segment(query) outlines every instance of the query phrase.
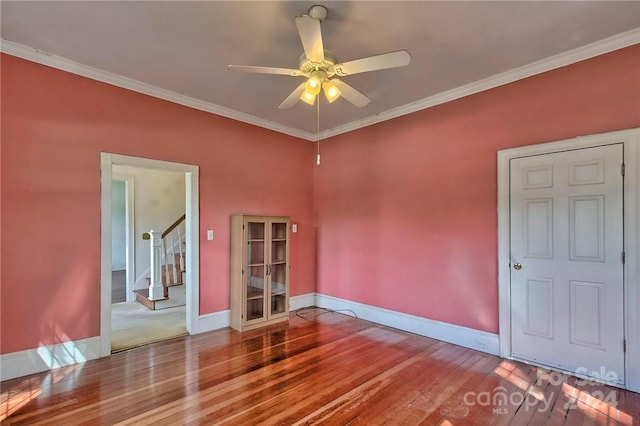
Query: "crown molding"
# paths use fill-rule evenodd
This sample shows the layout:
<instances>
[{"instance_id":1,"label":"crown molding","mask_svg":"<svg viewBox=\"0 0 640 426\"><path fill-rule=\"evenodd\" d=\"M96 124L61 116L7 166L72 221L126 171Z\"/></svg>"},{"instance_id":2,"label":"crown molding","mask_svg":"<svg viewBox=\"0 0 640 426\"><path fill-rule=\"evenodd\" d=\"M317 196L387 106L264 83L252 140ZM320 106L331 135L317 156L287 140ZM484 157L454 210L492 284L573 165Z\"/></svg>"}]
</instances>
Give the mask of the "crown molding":
<instances>
[{"instance_id":1,"label":"crown molding","mask_svg":"<svg viewBox=\"0 0 640 426\"><path fill-rule=\"evenodd\" d=\"M116 74L73 61L69 59L42 51L28 46L2 39L0 39L0 51L7 54L74 74L126 89L192 108L289 135L295 137L308 140L315 140L315 136L311 133L285 126L228 108L161 88Z\"/></svg>"},{"instance_id":2,"label":"crown molding","mask_svg":"<svg viewBox=\"0 0 640 426\"><path fill-rule=\"evenodd\" d=\"M640 27L572 50L570 50L478 81L460 87L425 98L409 104L388 110L377 115L372 116L327 130L320 133L320 139L325 139L415 112L504 85L539 74L569 65L633 45L640 43Z\"/></svg>"},{"instance_id":3,"label":"crown molding","mask_svg":"<svg viewBox=\"0 0 640 426\"><path fill-rule=\"evenodd\" d=\"M444 92L371 116L323 131L319 135L290 127L201 100L170 91L135 80L89 66L24 45L6 40L0 38L0 51L7 54L116 86L189 107L310 141L322 140L425 109L507 84L617 50L640 43L640 27L566 52L564 52L445 92Z\"/></svg>"}]
</instances>

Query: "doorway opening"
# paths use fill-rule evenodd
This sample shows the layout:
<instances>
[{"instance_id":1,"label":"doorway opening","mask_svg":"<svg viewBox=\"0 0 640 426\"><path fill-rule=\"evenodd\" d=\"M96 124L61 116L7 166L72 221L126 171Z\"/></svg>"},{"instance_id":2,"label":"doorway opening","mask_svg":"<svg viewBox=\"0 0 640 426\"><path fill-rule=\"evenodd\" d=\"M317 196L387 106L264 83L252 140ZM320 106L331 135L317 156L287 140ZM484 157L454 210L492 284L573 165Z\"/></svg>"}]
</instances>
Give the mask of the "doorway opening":
<instances>
[{"instance_id":1,"label":"doorway opening","mask_svg":"<svg viewBox=\"0 0 640 426\"><path fill-rule=\"evenodd\" d=\"M188 165L105 153L101 153L101 272L101 356L112 354L112 326L115 322L120 330L128 331L138 329L146 336L146 343L153 341L153 329L143 328L146 321L151 321L157 330L167 327L157 325L165 323L190 333L194 332L198 318L199 295L198 286L199 257L198 238L198 166ZM182 234L178 243L184 249L181 266L179 289L172 290L173 299L166 300L164 308L153 311L136 302L136 291L143 293L148 284L150 245L141 236L152 227L160 232L174 220L167 217L179 216L178 211L183 215ZM114 196L123 176L130 185L130 191L125 191L131 198L129 214L125 216L130 219L129 226L125 226L127 238L125 259L127 280L125 302L117 303L128 310L125 314L112 312L114 256L116 263L122 258L121 254L113 255L117 247L122 247L122 243L114 240L114 223L118 226L113 214L114 208L122 210ZM160 188L159 192L166 193L175 190L175 196L161 201L151 193L153 188L143 191L144 181L158 185L160 175L173 188ZM133 215L134 198L140 199L135 202L137 213ZM131 347L137 346L134 332ZM160 340L167 333L162 331L156 340ZM142 204L151 204L144 207L145 212L139 211ZM133 181L136 182L136 197L133 190ZM141 203L145 196L151 199ZM181 298L180 304L174 301Z\"/></svg>"}]
</instances>

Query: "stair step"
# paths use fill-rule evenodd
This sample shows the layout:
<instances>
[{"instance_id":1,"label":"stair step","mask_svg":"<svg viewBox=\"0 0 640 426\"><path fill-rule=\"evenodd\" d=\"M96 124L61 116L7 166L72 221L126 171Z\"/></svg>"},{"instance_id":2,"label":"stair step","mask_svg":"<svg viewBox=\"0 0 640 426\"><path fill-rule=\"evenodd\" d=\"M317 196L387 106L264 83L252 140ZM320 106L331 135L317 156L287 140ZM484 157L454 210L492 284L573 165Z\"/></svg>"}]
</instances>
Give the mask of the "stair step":
<instances>
[{"instance_id":1,"label":"stair step","mask_svg":"<svg viewBox=\"0 0 640 426\"><path fill-rule=\"evenodd\" d=\"M136 297L136 301L142 304L151 310L155 310L155 306L156 302L163 300L168 300L168 290L165 286L164 291L164 298L157 300L150 300L148 297L148 290L144 289L134 290Z\"/></svg>"}]
</instances>

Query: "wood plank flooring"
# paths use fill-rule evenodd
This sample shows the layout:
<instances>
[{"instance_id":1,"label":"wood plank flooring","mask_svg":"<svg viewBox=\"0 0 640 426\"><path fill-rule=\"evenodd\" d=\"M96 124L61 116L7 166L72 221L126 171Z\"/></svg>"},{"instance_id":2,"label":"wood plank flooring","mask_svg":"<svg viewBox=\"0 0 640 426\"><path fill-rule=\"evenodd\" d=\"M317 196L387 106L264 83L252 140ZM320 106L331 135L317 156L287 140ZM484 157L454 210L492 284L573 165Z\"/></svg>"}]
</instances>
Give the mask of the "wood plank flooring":
<instances>
[{"instance_id":1,"label":"wood plank flooring","mask_svg":"<svg viewBox=\"0 0 640 426\"><path fill-rule=\"evenodd\" d=\"M126 270L119 270L117 271L112 271L112 303L126 302Z\"/></svg>"},{"instance_id":2,"label":"wood plank flooring","mask_svg":"<svg viewBox=\"0 0 640 426\"><path fill-rule=\"evenodd\" d=\"M308 309L298 312L304 319L293 314L289 323L243 333L228 329L158 343L82 364L1 383L0 418L1 424L58 425L85 424L160 425L203 424L243 425L272 424L286 425L309 424L346 425L505 425L544 425L640 424L640 395L543 371L534 367L378 325L337 313L327 313L319 309Z\"/></svg>"}]
</instances>

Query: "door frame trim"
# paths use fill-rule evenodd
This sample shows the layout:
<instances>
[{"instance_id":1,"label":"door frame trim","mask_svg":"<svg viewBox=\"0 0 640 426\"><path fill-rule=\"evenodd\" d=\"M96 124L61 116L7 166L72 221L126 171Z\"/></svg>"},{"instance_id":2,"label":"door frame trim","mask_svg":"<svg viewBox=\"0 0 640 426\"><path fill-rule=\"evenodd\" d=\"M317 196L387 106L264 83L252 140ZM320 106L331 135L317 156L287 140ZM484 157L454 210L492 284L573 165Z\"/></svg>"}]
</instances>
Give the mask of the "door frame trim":
<instances>
[{"instance_id":1,"label":"door frame trim","mask_svg":"<svg viewBox=\"0 0 640 426\"><path fill-rule=\"evenodd\" d=\"M637 146L640 142L640 128L577 137L570 139L497 151L498 171L498 262L499 326L500 355L504 358L512 359L511 324L510 261L510 210L509 206L510 182L510 160L517 158L619 143L623 143L623 154L626 167L624 185L624 248L626 255L626 261L624 267L624 311L625 333L627 341L627 350L625 354L625 388L640 392L640 365L631 363L632 359L640 359L640 318L637 312L640 308L640 281L638 274L640 236L637 234L640 230L640 210L637 206L637 194L640 184L636 175L640 152Z\"/></svg>"},{"instance_id":2,"label":"door frame trim","mask_svg":"<svg viewBox=\"0 0 640 426\"><path fill-rule=\"evenodd\" d=\"M101 299L100 330L100 356L110 356L111 350L111 199L112 165L122 165L142 168L185 173L185 187L186 267L185 287L186 295L186 329L191 335L199 332L199 196L199 166L100 152L101 172L101 279L100 283Z\"/></svg>"}]
</instances>

